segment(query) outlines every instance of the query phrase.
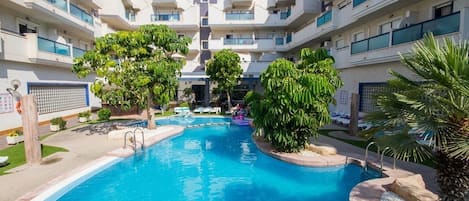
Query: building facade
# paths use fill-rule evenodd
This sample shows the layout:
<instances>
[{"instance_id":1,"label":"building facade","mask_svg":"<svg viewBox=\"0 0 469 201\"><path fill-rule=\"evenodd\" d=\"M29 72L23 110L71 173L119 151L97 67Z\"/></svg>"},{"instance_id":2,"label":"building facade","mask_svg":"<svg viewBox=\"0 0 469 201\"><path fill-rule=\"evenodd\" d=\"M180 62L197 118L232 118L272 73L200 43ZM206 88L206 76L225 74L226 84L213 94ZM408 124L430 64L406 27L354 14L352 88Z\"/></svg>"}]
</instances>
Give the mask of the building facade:
<instances>
[{"instance_id":1,"label":"building facade","mask_svg":"<svg viewBox=\"0 0 469 201\"><path fill-rule=\"evenodd\" d=\"M349 113L351 93L360 94L360 111L369 112L375 108L371 96L382 89L389 76L388 70L392 69L417 79L400 62L399 53L408 53L413 44L427 32L432 32L439 37L452 37L456 40L469 39L469 1L465 0L113 0L111 4L109 0L4 0L0 6L0 103L5 105L0 109L0 131L20 127L21 117L11 108L14 102L4 89L10 87L10 81L17 79L22 83L18 91L23 94L35 94L38 98L40 121L46 121L54 117L72 115L84 110L100 106L100 101L89 92L89 85L95 78L79 79L71 72L73 58L92 48L95 37L121 30L133 30L144 24L167 24L180 35L192 38L178 90L178 99L185 88L192 88L196 96L197 104L208 105L214 101L212 93L215 87L205 74L205 62L218 51L228 47L239 54L244 77L234 93L234 100L239 102L248 90L262 91L258 78L271 62L278 58L286 58L296 62L298 50L305 47L314 48L325 47L335 59L335 66L340 72L345 85L336 94L337 104L330 109Z\"/></svg>"}]
</instances>

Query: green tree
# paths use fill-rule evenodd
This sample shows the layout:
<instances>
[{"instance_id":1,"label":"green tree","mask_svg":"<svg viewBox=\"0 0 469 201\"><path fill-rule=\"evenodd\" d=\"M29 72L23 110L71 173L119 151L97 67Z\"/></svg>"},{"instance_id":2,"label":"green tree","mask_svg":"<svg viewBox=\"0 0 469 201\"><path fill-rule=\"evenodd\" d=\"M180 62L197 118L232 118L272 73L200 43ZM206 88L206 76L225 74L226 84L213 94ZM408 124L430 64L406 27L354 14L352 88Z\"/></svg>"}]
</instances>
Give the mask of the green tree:
<instances>
[{"instance_id":1,"label":"green tree","mask_svg":"<svg viewBox=\"0 0 469 201\"><path fill-rule=\"evenodd\" d=\"M134 31L122 31L106 35L100 38L96 39L96 45L95 49L88 51L81 57L75 59L73 69L79 78L85 77L94 71L98 77L92 85L91 90L97 97L111 105L119 106L123 109L128 109L136 105L142 108L146 108L148 123L148 128L154 129L156 127L152 110L152 104L158 104L163 105L169 102L170 98L174 96L177 83L177 78L180 74L184 61L173 58L174 54L187 54L188 50L188 45L191 41L188 37L179 38L174 30L165 25L145 25Z\"/></svg>"},{"instance_id":2,"label":"green tree","mask_svg":"<svg viewBox=\"0 0 469 201\"><path fill-rule=\"evenodd\" d=\"M216 83L219 90L226 92L227 96L228 105L228 109L231 110L231 99L230 95L234 87L237 86L240 79L243 71L240 65L240 56L231 50L227 49L223 49L215 54L213 59L211 59L207 62L206 69L206 74L209 76L210 80Z\"/></svg>"},{"instance_id":3,"label":"green tree","mask_svg":"<svg viewBox=\"0 0 469 201\"><path fill-rule=\"evenodd\" d=\"M261 129L266 140L270 142L277 150L285 152L297 152L304 148L312 136L317 137L319 128L330 122L330 118L328 106L333 100L336 90L343 85L338 75L338 71L333 66L334 61L324 49L313 50L306 48L301 50L300 55L300 61L296 64L284 59L279 59L270 64L267 70L261 74L260 81L265 90L263 96L252 92L248 93L245 99L251 106L251 112L254 118L254 123L257 128Z\"/></svg>"},{"instance_id":4,"label":"green tree","mask_svg":"<svg viewBox=\"0 0 469 201\"><path fill-rule=\"evenodd\" d=\"M417 42L409 56L401 56L402 62L414 73L424 80L422 81L415 81L396 72L390 71L394 78L388 81L389 91L377 96L377 103L379 110L368 115L368 117L378 128L368 134L372 134L377 131L390 131L396 134L388 135L375 139L380 145L392 147L395 156L401 159L420 161L432 157L436 158L437 166L437 181L440 187L442 200L449 201L463 201L469 190L469 58L469 41L458 44L449 39L445 39L444 44L440 45L432 35L427 35L422 42ZM425 137L408 131L412 130L425 131L429 140L423 141L419 138Z\"/></svg>"}]
</instances>

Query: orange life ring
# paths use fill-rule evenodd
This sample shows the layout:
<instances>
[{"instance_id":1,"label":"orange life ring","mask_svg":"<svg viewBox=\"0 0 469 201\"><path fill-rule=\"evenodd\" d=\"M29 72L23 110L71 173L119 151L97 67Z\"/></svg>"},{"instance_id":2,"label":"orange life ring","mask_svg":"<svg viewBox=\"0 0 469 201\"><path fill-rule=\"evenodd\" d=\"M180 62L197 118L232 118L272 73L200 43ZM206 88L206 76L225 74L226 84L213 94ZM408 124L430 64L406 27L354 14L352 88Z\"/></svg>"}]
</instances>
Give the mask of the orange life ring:
<instances>
[{"instance_id":1,"label":"orange life ring","mask_svg":"<svg viewBox=\"0 0 469 201\"><path fill-rule=\"evenodd\" d=\"M21 114L22 112L21 105L21 101L17 101L15 108L17 112Z\"/></svg>"}]
</instances>

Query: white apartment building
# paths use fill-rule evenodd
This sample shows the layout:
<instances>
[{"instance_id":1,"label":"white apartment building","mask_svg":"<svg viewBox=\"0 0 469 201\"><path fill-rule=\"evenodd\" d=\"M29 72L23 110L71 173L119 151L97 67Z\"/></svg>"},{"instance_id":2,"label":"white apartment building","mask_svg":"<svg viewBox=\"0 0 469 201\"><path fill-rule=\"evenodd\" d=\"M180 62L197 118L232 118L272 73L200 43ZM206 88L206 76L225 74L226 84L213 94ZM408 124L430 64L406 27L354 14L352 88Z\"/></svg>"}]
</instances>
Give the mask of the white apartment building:
<instances>
[{"instance_id":1,"label":"white apartment building","mask_svg":"<svg viewBox=\"0 0 469 201\"><path fill-rule=\"evenodd\" d=\"M304 47L316 48L325 46L336 61L335 67L339 69L345 84L336 94L337 104L331 110L349 112L351 93L360 94L360 111L366 112L374 110L372 95L382 89L390 74L386 72L390 69L412 76L400 63L398 52L406 53L425 32L432 32L439 37L447 36L456 39L469 39L469 0L463 0L111 0L4 0L0 5L0 95L7 104L0 111L0 131L20 126L20 116L7 106L15 103L3 91L14 78L20 80L22 84L19 90L22 94L32 93L38 95L40 120L44 121L57 116L71 115L94 106L100 107L100 101L89 92L89 85L94 79L80 80L70 71L74 57L93 47L94 38L119 30L132 30L143 24L165 24L176 30L178 34L192 38L179 86L178 92L189 86L193 89L199 104L209 105L213 87L205 73L205 62L216 52L225 48L231 48L241 56L243 72L242 84L235 90L234 99L239 101L248 90L262 90L258 79L260 74L276 58L296 60L298 51Z\"/></svg>"}]
</instances>

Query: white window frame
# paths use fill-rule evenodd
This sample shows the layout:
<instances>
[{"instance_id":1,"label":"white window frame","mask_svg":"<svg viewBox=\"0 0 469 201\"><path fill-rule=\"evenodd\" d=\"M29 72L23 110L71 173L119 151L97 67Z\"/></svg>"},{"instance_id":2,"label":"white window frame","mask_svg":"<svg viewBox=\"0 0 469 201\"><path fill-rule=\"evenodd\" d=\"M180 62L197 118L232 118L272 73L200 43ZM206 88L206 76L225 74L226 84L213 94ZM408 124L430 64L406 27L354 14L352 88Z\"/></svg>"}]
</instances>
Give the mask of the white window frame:
<instances>
[{"instance_id":1,"label":"white window frame","mask_svg":"<svg viewBox=\"0 0 469 201\"><path fill-rule=\"evenodd\" d=\"M364 31L359 31L352 33L352 39L353 41L351 42L355 42L360 41L366 39L366 36ZM363 35L363 39L357 40L355 36L361 33L362 33Z\"/></svg>"},{"instance_id":2,"label":"white window frame","mask_svg":"<svg viewBox=\"0 0 469 201\"><path fill-rule=\"evenodd\" d=\"M386 24L391 24L390 29L392 30L388 31L390 32L394 30L399 29L399 26L403 19L399 17L397 18L395 18L391 20L389 20L383 23L379 24L377 28L377 33L380 34L388 33L386 32L382 32L382 26ZM400 23L396 25L394 23L398 21L400 20Z\"/></svg>"},{"instance_id":3,"label":"white window frame","mask_svg":"<svg viewBox=\"0 0 469 201\"><path fill-rule=\"evenodd\" d=\"M208 0L200 0L200 3L208 3L210 1Z\"/></svg>"},{"instance_id":4,"label":"white window frame","mask_svg":"<svg viewBox=\"0 0 469 201\"><path fill-rule=\"evenodd\" d=\"M346 44L345 38L339 38L334 41L334 45L337 51L338 50L342 49L348 46ZM341 46L339 47L337 42L339 41L343 41L343 46Z\"/></svg>"}]
</instances>

